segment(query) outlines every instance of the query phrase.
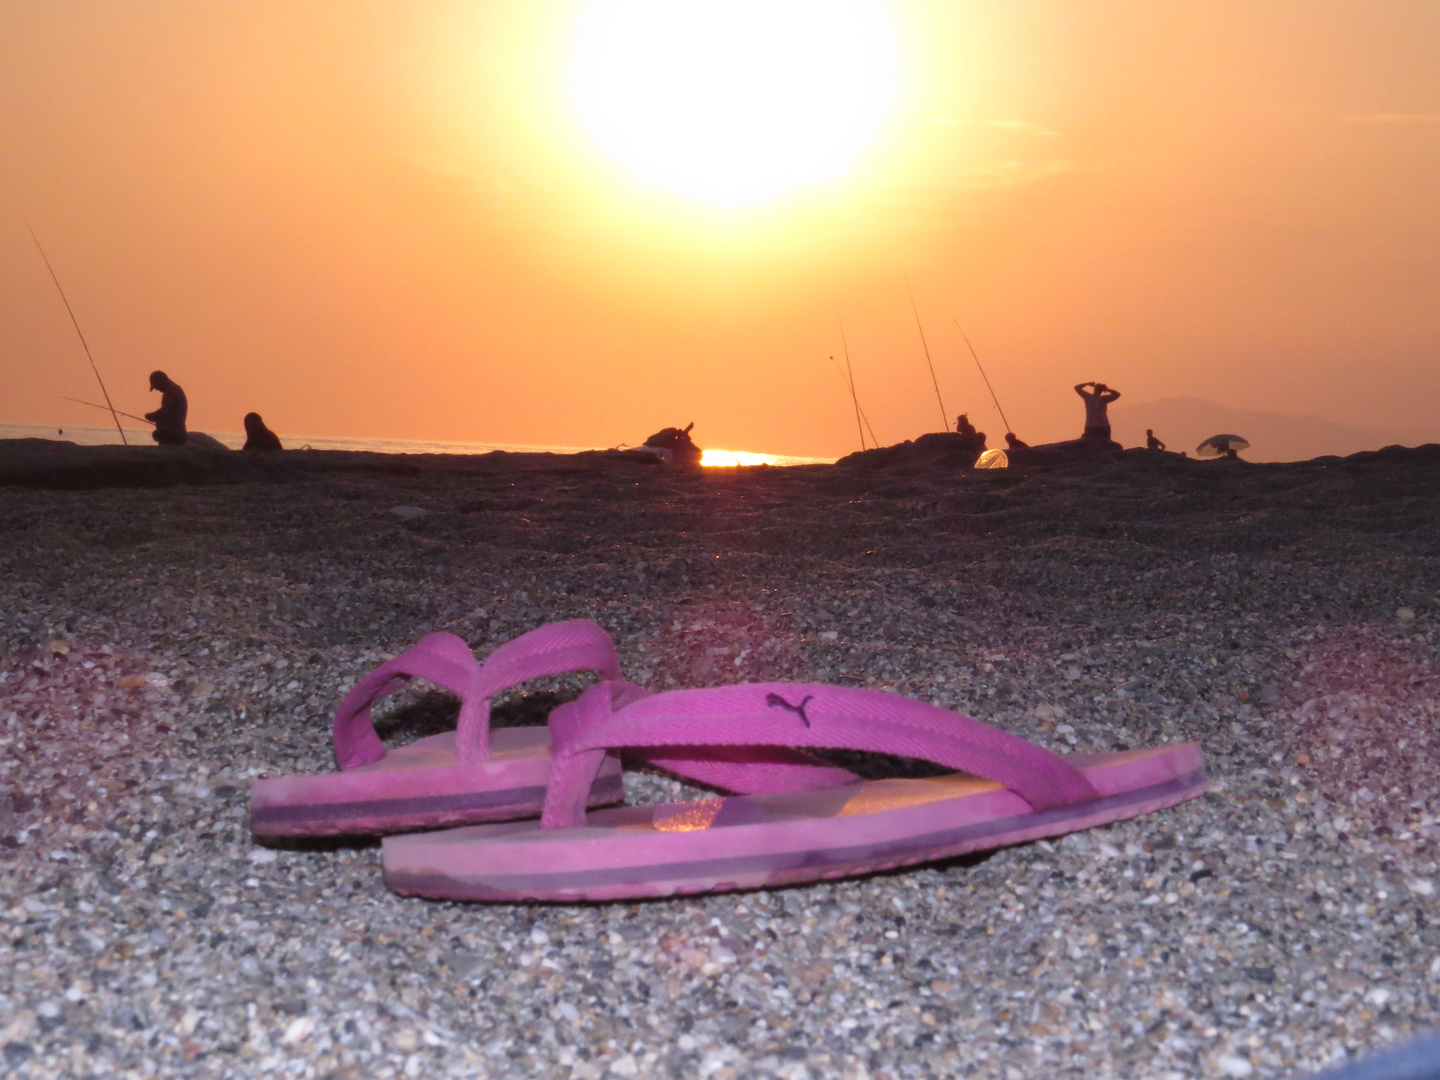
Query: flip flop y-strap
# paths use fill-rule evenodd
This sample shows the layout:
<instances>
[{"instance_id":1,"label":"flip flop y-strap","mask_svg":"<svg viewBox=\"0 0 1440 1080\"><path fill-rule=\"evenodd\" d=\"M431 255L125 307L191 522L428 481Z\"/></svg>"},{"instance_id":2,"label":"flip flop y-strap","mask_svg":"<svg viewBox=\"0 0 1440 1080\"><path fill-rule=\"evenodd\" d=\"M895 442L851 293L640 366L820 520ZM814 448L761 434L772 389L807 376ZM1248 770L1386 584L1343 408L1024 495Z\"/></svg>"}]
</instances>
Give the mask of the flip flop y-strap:
<instances>
[{"instance_id":1,"label":"flip flop y-strap","mask_svg":"<svg viewBox=\"0 0 1440 1080\"><path fill-rule=\"evenodd\" d=\"M1035 810L1051 809L1099 797L1091 783L1065 759L1019 737L945 709L884 692L805 683L766 683L655 694L611 710L607 699L588 691L569 707L551 713L552 770L541 820L542 827L572 827L584 824L586 798L606 749L663 747L668 757L682 747L736 746L853 749L928 760L996 782L1017 794Z\"/></svg>"},{"instance_id":2,"label":"flip flop y-strap","mask_svg":"<svg viewBox=\"0 0 1440 1080\"><path fill-rule=\"evenodd\" d=\"M377 700L400 689L412 678L421 677L458 695L461 701L456 738L455 762L462 765L489 761L490 696L527 679L579 670L596 670L604 680L618 680L620 672L613 644L603 629L589 620L571 620L539 628L498 647L483 665L477 663L467 644L459 636L442 631L428 636L407 651L381 665L361 679L344 698L336 712L333 729L336 758L340 770L352 769L381 760L386 750L375 731L370 709Z\"/></svg>"},{"instance_id":3,"label":"flip flop y-strap","mask_svg":"<svg viewBox=\"0 0 1440 1080\"><path fill-rule=\"evenodd\" d=\"M789 746L746 746L700 745L695 747L640 745L629 747L635 757L689 780L731 793L748 795L836 787L859 781L858 775ZM576 700L560 706L550 714L549 724L552 740L574 744L579 733L588 730L636 702L653 695L651 691L622 680L591 686ZM606 750L579 751L576 769L588 776L601 765ZM585 802L591 780L575 780L579 798Z\"/></svg>"},{"instance_id":4,"label":"flip flop y-strap","mask_svg":"<svg viewBox=\"0 0 1440 1080\"><path fill-rule=\"evenodd\" d=\"M487 699L502 689L533 678L578 670L595 670L603 683L612 684L612 695L592 694L595 709L606 703L607 712L649 695L651 691L623 681L613 641L600 625L586 619L550 624L496 648L482 666L478 694ZM854 774L788 748L754 747L721 747L700 755L669 754L646 749L638 754L652 764L706 785L741 794L835 786L855 781ZM486 725L460 726L457 731L456 762L483 761L488 745L488 700L480 712Z\"/></svg>"},{"instance_id":5,"label":"flip flop y-strap","mask_svg":"<svg viewBox=\"0 0 1440 1080\"><path fill-rule=\"evenodd\" d=\"M385 749L374 728L371 709L376 701L400 689L412 678L420 677L461 696L461 723L465 722L467 712L474 714L478 704L472 692L480 676L480 667L464 640L448 632L437 632L426 637L409 649L371 671L358 682L343 699L335 715L333 734L337 764L341 770L349 770L378 761L385 755Z\"/></svg>"},{"instance_id":6,"label":"flip flop y-strap","mask_svg":"<svg viewBox=\"0 0 1440 1080\"><path fill-rule=\"evenodd\" d=\"M835 787L856 782L861 778L849 770L829 764L811 754L785 746L726 746L702 745L687 753L683 747L637 747L631 749L632 754L655 766L706 786L737 794L752 795Z\"/></svg>"},{"instance_id":7,"label":"flip flop y-strap","mask_svg":"<svg viewBox=\"0 0 1440 1080\"><path fill-rule=\"evenodd\" d=\"M461 722L457 728L455 759L458 764L480 763L489 760L489 699L500 691L531 679L577 671L595 671L603 682L619 682L622 677L615 647L607 632L591 620L575 619L543 626L496 648L480 667L480 676L475 690L479 703L470 723Z\"/></svg>"}]
</instances>

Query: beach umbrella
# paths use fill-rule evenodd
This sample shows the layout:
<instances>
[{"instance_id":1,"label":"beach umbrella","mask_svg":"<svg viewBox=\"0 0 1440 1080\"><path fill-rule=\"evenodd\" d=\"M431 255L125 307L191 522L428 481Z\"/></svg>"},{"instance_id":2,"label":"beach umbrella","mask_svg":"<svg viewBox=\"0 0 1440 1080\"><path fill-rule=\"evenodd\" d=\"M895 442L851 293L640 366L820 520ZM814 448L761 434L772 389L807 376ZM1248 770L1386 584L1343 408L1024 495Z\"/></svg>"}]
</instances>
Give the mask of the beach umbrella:
<instances>
[{"instance_id":1,"label":"beach umbrella","mask_svg":"<svg viewBox=\"0 0 1440 1080\"><path fill-rule=\"evenodd\" d=\"M1219 434L1208 438L1200 443L1196 449L1197 457L1212 457L1233 456L1238 451L1248 449L1250 445L1247 440L1237 435L1231 434Z\"/></svg>"},{"instance_id":2,"label":"beach umbrella","mask_svg":"<svg viewBox=\"0 0 1440 1080\"><path fill-rule=\"evenodd\" d=\"M974 465L974 469L1000 469L1009 467L1008 456L1005 451L998 449L988 449L981 454Z\"/></svg>"}]
</instances>

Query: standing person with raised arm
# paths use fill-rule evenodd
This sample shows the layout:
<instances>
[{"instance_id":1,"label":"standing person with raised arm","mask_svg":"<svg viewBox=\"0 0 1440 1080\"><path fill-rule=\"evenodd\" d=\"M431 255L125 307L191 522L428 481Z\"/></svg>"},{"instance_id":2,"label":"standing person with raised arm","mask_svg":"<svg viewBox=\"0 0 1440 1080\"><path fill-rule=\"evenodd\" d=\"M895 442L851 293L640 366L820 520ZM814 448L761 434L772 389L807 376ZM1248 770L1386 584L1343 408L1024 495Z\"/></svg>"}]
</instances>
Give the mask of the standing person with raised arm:
<instances>
[{"instance_id":1,"label":"standing person with raised arm","mask_svg":"<svg viewBox=\"0 0 1440 1080\"><path fill-rule=\"evenodd\" d=\"M1082 438L1095 440L1112 441L1111 428L1107 411L1108 404L1116 400L1121 396L1119 392L1110 388L1105 384L1091 381L1078 384L1074 387L1075 392L1084 399L1086 415ZM1091 388L1088 392L1085 387Z\"/></svg>"}]
</instances>

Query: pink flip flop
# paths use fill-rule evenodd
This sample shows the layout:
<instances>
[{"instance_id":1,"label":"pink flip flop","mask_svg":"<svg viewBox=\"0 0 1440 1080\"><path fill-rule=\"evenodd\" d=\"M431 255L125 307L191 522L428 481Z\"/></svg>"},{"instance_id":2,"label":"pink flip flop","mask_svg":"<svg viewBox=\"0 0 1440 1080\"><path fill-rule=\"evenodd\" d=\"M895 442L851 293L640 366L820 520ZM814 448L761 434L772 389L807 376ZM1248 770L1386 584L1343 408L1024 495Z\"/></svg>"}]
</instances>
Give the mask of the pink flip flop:
<instances>
[{"instance_id":1,"label":"pink flip flop","mask_svg":"<svg viewBox=\"0 0 1440 1080\"><path fill-rule=\"evenodd\" d=\"M386 884L400 894L459 899L573 901L647 897L775 886L868 873L1066 833L1139 815L1202 795L1208 786L1200 745L1187 743L1129 752L1059 755L970 718L892 694L818 684L772 683L666 693L629 700L601 684L551 715L554 762L541 820L388 837L382 842ZM931 779L897 779L828 786L834 777L817 777L807 790L794 790L784 769L760 763L748 783L731 778L743 795L708 801L618 808L586 814L587 795L611 749L636 749L678 771L734 747L848 748L929 760L964 771Z\"/></svg>"},{"instance_id":2,"label":"pink flip flop","mask_svg":"<svg viewBox=\"0 0 1440 1080\"><path fill-rule=\"evenodd\" d=\"M537 727L490 729L490 696L532 678L581 670L595 670L605 682L623 686L614 645L602 627L585 619L547 625L499 646L481 666L465 642L455 634L435 633L368 674L348 693L336 713L333 731L338 773L255 780L251 790L251 824L254 835L268 837L373 833L502 820L539 814L550 774L550 732ZM462 698L457 730L431 736L387 752L375 731L370 710L375 701L401 688L415 676L457 693ZM624 799L619 760L607 754L599 768L587 803L600 806ZM627 702L639 688L618 698Z\"/></svg>"}]
</instances>

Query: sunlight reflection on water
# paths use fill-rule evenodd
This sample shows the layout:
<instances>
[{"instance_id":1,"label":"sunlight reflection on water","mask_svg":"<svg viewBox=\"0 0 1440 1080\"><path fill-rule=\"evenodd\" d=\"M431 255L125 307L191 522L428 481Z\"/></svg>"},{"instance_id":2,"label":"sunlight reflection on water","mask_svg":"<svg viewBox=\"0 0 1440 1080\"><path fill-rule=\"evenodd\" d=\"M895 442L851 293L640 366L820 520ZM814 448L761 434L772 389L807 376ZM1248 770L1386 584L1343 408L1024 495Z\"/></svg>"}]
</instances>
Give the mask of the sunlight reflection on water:
<instances>
[{"instance_id":1,"label":"sunlight reflection on water","mask_svg":"<svg viewBox=\"0 0 1440 1080\"><path fill-rule=\"evenodd\" d=\"M765 465L784 466L811 464L832 464L835 458L808 457L710 449L702 451L701 465L705 467L725 467Z\"/></svg>"}]
</instances>

